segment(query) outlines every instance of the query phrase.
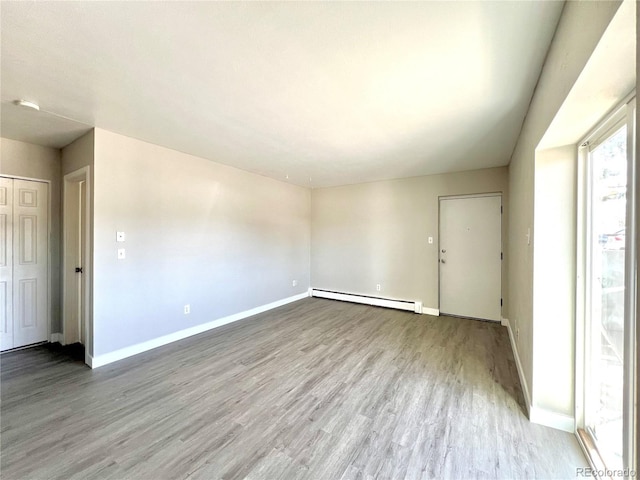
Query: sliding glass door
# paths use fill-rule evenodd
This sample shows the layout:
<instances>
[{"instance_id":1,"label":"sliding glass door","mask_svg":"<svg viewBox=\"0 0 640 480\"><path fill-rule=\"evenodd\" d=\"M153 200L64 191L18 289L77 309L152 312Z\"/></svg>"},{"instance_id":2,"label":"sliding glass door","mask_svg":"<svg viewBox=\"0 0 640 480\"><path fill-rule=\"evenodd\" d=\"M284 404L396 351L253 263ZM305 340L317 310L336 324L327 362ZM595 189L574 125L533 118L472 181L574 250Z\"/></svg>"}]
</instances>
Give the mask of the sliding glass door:
<instances>
[{"instance_id":1,"label":"sliding glass door","mask_svg":"<svg viewBox=\"0 0 640 480\"><path fill-rule=\"evenodd\" d=\"M635 381L633 355L635 355L634 332L635 303L632 295L635 279L630 267L636 253L632 240L635 227L633 220L633 177L635 170L633 159L633 124L635 101L624 106L583 145L582 156L585 183L582 209L584 218L582 230L584 253L578 261L583 263L584 283L578 288L583 288L584 305L579 322L583 322L577 332L583 332L584 340L583 356L578 358L578 371L582 373L583 391L576 394L584 400L578 403L579 433L584 443L591 447L589 453L596 466L614 470L622 470L630 465L632 453L633 392Z\"/></svg>"},{"instance_id":2,"label":"sliding glass door","mask_svg":"<svg viewBox=\"0 0 640 480\"><path fill-rule=\"evenodd\" d=\"M623 469L623 439L624 347L625 268L627 168L627 125L618 125L602 141L590 150L589 159L591 170L590 202L591 206L590 239L590 264L591 268L589 281L591 289L589 319L589 356L586 370L588 391L586 396L585 423L607 467L613 469Z\"/></svg>"}]
</instances>

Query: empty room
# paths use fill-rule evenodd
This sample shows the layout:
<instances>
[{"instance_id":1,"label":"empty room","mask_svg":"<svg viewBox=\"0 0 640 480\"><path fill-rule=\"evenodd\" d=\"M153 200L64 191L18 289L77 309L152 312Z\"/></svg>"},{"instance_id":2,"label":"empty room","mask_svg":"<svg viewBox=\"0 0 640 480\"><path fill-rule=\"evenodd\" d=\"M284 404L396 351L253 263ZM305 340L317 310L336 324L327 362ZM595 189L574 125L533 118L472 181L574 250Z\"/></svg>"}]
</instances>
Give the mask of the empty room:
<instances>
[{"instance_id":1,"label":"empty room","mask_svg":"<svg viewBox=\"0 0 640 480\"><path fill-rule=\"evenodd\" d=\"M4 479L305 479L636 478L638 461L638 194L636 86L636 1L432 1L416 2L0 1L0 476Z\"/></svg>"}]
</instances>

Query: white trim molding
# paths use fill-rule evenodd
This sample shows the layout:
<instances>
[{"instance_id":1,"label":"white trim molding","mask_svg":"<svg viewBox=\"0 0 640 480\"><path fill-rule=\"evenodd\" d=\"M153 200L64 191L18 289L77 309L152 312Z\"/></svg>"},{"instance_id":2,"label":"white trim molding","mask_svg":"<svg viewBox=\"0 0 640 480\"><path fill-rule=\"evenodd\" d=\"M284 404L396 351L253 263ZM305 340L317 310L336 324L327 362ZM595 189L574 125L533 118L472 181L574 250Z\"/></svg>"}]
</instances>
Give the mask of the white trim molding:
<instances>
[{"instance_id":1,"label":"white trim molding","mask_svg":"<svg viewBox=\"0 0 640 480\"><path fill-rule=\"evenodd\" d=\"M525 398L525 404L529 418L531 419L531 397L528 389L528 385L526 379L516 344L515 338L510 324L507 318L502 319L505 323L502 324L506 326L508 332L511 346L515 361L523 394Z\"/></svg>"},{"instance_id":2,"label":"white trim molding","mask_svg":"<svg viewBox=\"0 0 640 480\"><path fill-rule=\"evenodd\" d=\"M520 382L525 400L525 404L530 422L546 426L571 433L575 433L575 420L572 416L555 412L539 407L532 405L531 397L526 379L516 344L515 339L509 320L502 317L501 322L507 328Z\"/></svg>"},{"instance_id":3,"label":"white trim molding","mask_svg":"<svg viewBox=\"0 0 640 480\"><path fill-rule=\"evenodd\" d=\"M190 337L224 325L235 322L260 313L303 299L308 298L308 291L304 293L286 298L264 305L228 316L206 323L198 325L166 335L111 352L91 357L91 355L86 355L85 362L92 368L98 368L106 365L170 343Z\"/></svg>"},{"instance_id":4,"label":"white trim molding","mask_svg":"<svg viewBox=\"0 0 640 480\"><path fill-rule=\"evenodd\" d=\"M501 325L504 326L508 326L509 324L509 320L507 318L501 317Z\"/></svg>"},{"instance_id":5,"label":"white trim molding","mask_svg":"<svg viewBox=\"0 0 640 480\"><path fill-rule=\"evenodd\" d=\"M61 333L51 333L50 338L50 342L53 343L58 343L62 344L63 342L63 334Z\"/></svg>"},{"instance_id":6,"label":"white trim molding","mask_svg":"<svg viewBox=\"0 0 640 480\"><path fill-rule=\"evenodd\" d=\"M572 416L551 411L531 405L529 417L531 422L564 431L570 433L575 433L575 420Z\"/></svg>"},{"instance_id":7,"label":"white trim molding","mask_svg":"<svg viewBox=\"0 0 640 480\"><path fill-rule=\"evenodd\" d=\"M399 300L377 297L371 297L362 295L338 292L316 289L312 289L312 296L315 297L349 302L369 305L416 312L416 301L409 301Z\"/></svg>"},{"instance_id":8,"label":"white trim molding","mask_svg":"<svg viewBox=\"0 0 640 480\"><path fill-rule=\"evenodd\" d=\"M440 314L439 309L437 308L423 307L422 312L424 314L434 316L439 316Z\"/></svg>"}]
</instances>

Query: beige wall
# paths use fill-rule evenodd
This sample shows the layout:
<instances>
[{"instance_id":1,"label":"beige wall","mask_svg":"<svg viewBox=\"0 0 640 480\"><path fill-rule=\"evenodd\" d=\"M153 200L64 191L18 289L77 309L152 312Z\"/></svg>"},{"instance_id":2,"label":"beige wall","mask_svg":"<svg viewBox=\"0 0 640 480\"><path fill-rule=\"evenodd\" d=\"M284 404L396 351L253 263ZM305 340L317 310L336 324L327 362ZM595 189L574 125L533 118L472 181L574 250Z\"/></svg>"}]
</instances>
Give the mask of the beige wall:
<instances>
[{"instance_id":1,"label":"beige wall","mask_svg":"<svg viewBox=\"0 0 640 480\"><path fill-rule=\"evenodd\" d=\"M535 406L570 417L574 417L575 328L576 286L577 152L576 144L537 152L535 167L535 212L533 312L533 355L535 360L533 374L534 397L530 399Z\"/></svg>"},{"instance_id":2,"label":"beige wall","mask_svg":"<svg viewBox=\"0 0 640 480\"><path fill-rule=\"evenodd\" d=\"M496 192L502 192L506 215L508 209L507 188L507 169L504 167L448 174L427 176L312 190L311 239L311 283L314 288L413 301L422 300L425 308L439 308L438 277L438 196ZM507 280L503 272L503 293L506 299ZM434 237L434 244L428 244L428 236ZM376 291L376 284L381 284L381 292ZM502 229L506 234L506 221Z\"/></svg>"},{"instance_id":3,"label":"beige wall","mask_svg":"<svg viewBox=\"0 0 640 480\"><path fill-rule=\"evenodd\" d=\"M307 293L309 287L310 189L295 186L96 128L95 135L94 209L94 355L100 355L293 296ZM116 231L125 231L125 243L116 243ZM117 260L117 248L126 248L126 260ZM184 304L191 304L191 315L183 315Z\"/></svg>"},{"instance_id":4,"label":"beige wall","mask_svg":"<svg viewBox=\"0 0 640 480\"><path fill-rule=\"evenodd\" d=\"M61 275L60 261L61 257L61 160L59 150L40 146L4 138L0 138L0 174L5 175L50 181L50 197L51 219L50 227L51 235L50 255L51 277L51 332L59 332L61 323L60 281Z\"/></svg>"},{"instance_id":5,"label":"beige wall","mask_svg":"<svg viewBox=\"0 0 640 480\"><path fill-rule=\"evenodd\" d=\"M534 196L535 150L590 56L608 24L619 6L619 2L571 2L566 3L512 158L509 168L510 209L509 216L509 300L508 317L513 329L519 331L517 346L529 392L535 397L533 381L534 361L533 356L534 330L533 319L533 243L527 245L527 230L531 228L531 234L534 239Z\"/></svg>"},{"instance_id":6,"label":"beige wall","mask_svg":"<svg viewBox=\"0 0 640 480\"><path fill-rule=\"evenodd\" d=\"M94 163L94 152L95 134L93 129L62 149L61 153L62 161L62 172L63 176L76 171L86 166L92 167Z\"/></svg>"}]
</instances>

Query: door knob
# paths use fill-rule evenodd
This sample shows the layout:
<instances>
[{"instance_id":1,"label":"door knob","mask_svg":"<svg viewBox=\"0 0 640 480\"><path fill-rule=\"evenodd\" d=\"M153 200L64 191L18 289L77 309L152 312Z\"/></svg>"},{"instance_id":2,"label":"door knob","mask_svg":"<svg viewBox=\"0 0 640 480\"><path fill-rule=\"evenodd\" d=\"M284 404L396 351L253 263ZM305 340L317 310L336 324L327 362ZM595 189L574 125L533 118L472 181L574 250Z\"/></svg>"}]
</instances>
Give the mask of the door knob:
<instances>
[{"instance_id":1,"label":"door knob","mask_svg":"<svg viewBox=\"0 0 640 480\"><path fill-rule=\"evenodd\" d=\"M446 249L442 249L442 251L441 249L442 253L446 253Z\"/></svg>"},{"instance_id":2,"label":"door knob","mask_svg":"<svg viewBox=\"0 0 640 480\"><path fill-rule=\"evenodd\" d=\"M441 259L441 263L444 263L442 264L446 263L444 259Z\"/></svg>"}]
</instances>

